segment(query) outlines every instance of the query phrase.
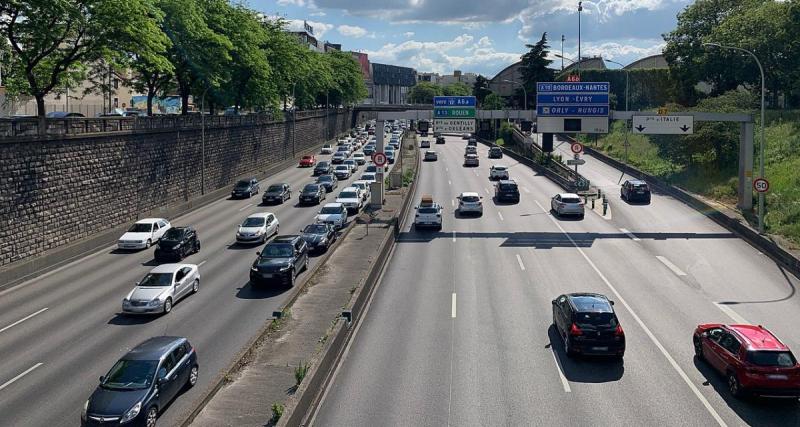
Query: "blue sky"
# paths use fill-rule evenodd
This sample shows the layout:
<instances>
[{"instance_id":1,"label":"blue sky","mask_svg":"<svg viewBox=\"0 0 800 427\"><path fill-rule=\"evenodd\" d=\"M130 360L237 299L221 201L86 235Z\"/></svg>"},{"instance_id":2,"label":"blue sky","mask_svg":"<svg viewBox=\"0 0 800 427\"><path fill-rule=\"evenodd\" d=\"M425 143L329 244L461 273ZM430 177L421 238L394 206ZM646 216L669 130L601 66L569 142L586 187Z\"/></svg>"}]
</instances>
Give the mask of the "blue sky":
<instances>
[{"instance_id":1,"label":"blue sky","mask_svg":"<svg viewBox=\"0 0 800 427\"><path fill-rule=\"evenodd\" d=\"M547 31L552 53L561 53L561 34L565 36L564 55L576 59L578 26L577 1L568 0L249 0L250 7L269 15L280 15L291 21L292 25L302 27L302 20L308 20L318 39L342 44L343 49L368 53L370 61L412 67L421 72L436 72L451 75L454 69L483 74L489 77L516 61L525 50L525 43L534 43ZM664 43L660 35L674 28L677 13L692 1L685 0L597 0L584 2L581 17L581 53L584 57L598 55L625 64L661 51Z\"/></svg>"}]
</instances>

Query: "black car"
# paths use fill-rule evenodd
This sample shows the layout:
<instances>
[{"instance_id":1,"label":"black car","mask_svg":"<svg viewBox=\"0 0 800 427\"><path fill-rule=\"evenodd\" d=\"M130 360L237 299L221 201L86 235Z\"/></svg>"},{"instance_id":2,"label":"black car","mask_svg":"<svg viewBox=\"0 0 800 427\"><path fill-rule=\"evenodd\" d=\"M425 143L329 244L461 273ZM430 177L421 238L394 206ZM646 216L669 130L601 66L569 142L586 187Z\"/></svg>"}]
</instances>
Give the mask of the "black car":
<instances>
[{"instance_id":1,"label":"black car","mask_svg":"<svg viewBox=\"0 0 800 427\"><path fill-rule=\"evenodd\" d=\"M100 383L87 401L81 413L81 425L86 426L108 426L115 425L154 427L159 413L184 389L196 385L199 369L196 352L185 337L160 336L148 339L132 349L116 363L105 376L100 377Z\"/></svg>"},{"instance_id":2,"label":"black car","mask_svg":"<svg viewBox=\"0 0 800 427\"><path fill-rule=\"evenodd\" d=\"M308 225L303 229L301 231L302 237L307 243L309 251L326 251L333 243L337 237L335 229L331 224L318 223Z\"/></svg>"},{"instance_id":3,"label":"black car","mask_svg":"<svg viewBox=\"0 0 800 427\"><path fill-rule=\"evenodd\" d=\"M326 174L318 177L317 183L323 185L327 193L331 192L338 187L338 180L335 175L331 174Z\"/></svg>"},{"instance_id":4,"label":"black car","mask_svg":"<svg viewBox=\"0 0 800 427\"><path fill-rule=\"evenodd\" d=\"M646 182L639 180L626 180L622 185L620 190L622 199L629 202L641 201L649 204L651 200L651 193L649 187Z\"/></svg>"},{"instance_id":5,"label":"black car","mask_svg":"<svg viewBox=\"0 0 800 427\"><path fill-rule=\"evenodd\" d=\"M445 144L446 141L444 136L437 136L436 139L436 144Z\"/></svg>"},{"instance_id":6,"label":"black car","mask_svg":"<svg viewBox=\"0 0 800 427\"><path fill-rule=\"evenodd\" d=\"M290 287L294 286L297 275L308 267L308 246L305 240L299 235L285 235L276 237L264 247L262 251L258 252L258 257L253 263L250 273L250 281L254 284L271 283L278 282Z\"/></svg>"},{"instance_id":7,"label":"black car","mask_svg":"<svg viewBox=\"0 0 800 427\"><path fill-rule=\"evenodd\" d=\"M268 203L282 203L291 198L291 190L289 184L285 183L281 183L275 184L269 186L263 195L262 200L265 204Z\"/></svg>"},{"instance_id":8,"label":"black car","mask_svg":"<svg viewBox=\"0 0 800 427\"><path fill-rule=\"evenodd\" d=\"M313 170L313 176L318 176L320 175L332 173L332 167L330 163L326 161L319 161Z\"/></svg>"},{"instance_id":9,"label":"black car","mask_svg":"<svg viewBox=\"0 0 800 427\"><path fill-rule=\"evenodd\" d=\"M473 137L471 137L468 139L467 146L477 146L477 139Z\"/></svg>"},{"instance_id":10,"label":"black car","mask_svg":"<svg viewBox=\"0 0 800 427\"><path fill-rule=\"evenodd\" d=\"M372 144L368 144L363 148L363 152L365 156L371 156L375 153L376 147L376 146Z\"/></svg>"},{"instance_id":11,"label":"black car","mask_svg":"<svg viewBox=\"0 0 800 427\"><path fill-rule=\"evenodd\" d=\"M613 309L613 302L603 295L591 293L573 293L560 296L552 301L553 313L553 324L563 340L565 353L569 356L573 356L577 354L595 355L608 355L623 358L625 350L625 335Z\"/></svg>"},{"instance_id":12,"label":"black car","mask_svg":"<svg viewBox=\"0 0 800 427\"><path fill-rule=\"evenodd\" d=\"M315 183L311 183L304 186L299 196L299 204L319 204L326 196L326 192L325 187L321 184Z\"/></svg>"},{"instance_id":13,"label":"black car","mask_svg":"<svg viewBox=\"0 0 800 427\"><path fill-rule=\"evenodd\" d=\"M156 260L172 260L179 261L191 254L199 252L200 248L200 241L195 230L191 227L172 227L161 237L155 250L154 256Z\"/></svg>"},{"instance_id":14,"label":"black car","mask_svg":"<svg viewBox=\"0 0 800 427\"><path fill-rule=\"evenodd\" d=\"M503 158L503 152L501 148L499 147L491 147L488 154L488 158L493 159L499 159Z\"/></svg>"},{"instance_id":15,"label":"black car","mask_svg":"<svg viewBox=\"0 0 800 427\"><path fill-rule=\"evenodd\" d=\"M231 193L231 198L251 198L254 194L258 194L259 190L259 185L258 181L254 178L248 178L250 179L241 180L236 183Z\"/></svg>"},{"instance_id":16,"label":"black car","mask_svg":"<svg viewBox=\"0 0 800 427\"><path fill-rule=\"evenodd\" d=\"M515 203L520 201L520 195L519 190L517 184L514 180L499 180L495 186L495 198L497 202L513 202Z\"/></svg>"},{"instance_id":17,"label":"black car","mask_svg":"<svg viewBox=\"0 0 800 427\"><path fill-rule=\"evenodd\" d=\"M369 164L371 165L367 165L365 170L364 173L377 173L377 166L373 164Z\"/></svg>"}]
</instances>

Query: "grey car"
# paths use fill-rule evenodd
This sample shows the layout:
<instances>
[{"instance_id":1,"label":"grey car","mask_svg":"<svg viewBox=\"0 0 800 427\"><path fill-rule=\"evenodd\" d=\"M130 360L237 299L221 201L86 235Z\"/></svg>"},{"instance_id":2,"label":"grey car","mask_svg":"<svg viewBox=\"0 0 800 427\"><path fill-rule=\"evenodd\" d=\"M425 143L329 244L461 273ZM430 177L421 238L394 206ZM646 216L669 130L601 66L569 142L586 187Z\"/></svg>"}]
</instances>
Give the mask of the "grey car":
<instances>
[{"instance_id":1,"label":"grey car","mask_svg":"<svg viewBox=\"0 0 800 427\"><path fill-rule=\"evenodd\" d=\"M553 197L551 201L551 207L557 216L566 215L576 215L580 217L584 217L584 204L579 195L571 193L561 193Z\"/></svg>"},{"instance_id":2,"label":"grey car","mask_svg":"<svg viewBox=\"0 0 800 427\"><path fill-rule=\"evenodd\" d=\"M163 264L152 269L141 281L137 282L135 287L122 301L122 311L127 314L166 314L170 312L174 304L180 299L199 291L200 275L198 266L193 264Z\"/></svg>"}]
</instances>

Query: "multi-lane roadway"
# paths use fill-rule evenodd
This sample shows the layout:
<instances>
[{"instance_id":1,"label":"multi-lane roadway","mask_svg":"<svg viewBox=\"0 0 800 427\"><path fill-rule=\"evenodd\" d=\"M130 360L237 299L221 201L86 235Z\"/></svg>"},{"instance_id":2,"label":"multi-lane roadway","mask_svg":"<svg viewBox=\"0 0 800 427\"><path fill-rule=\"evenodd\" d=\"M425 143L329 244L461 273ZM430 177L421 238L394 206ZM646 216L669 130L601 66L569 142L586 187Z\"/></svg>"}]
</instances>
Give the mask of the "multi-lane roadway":
<instances>
[{"instance_id":1,"label":"multi-lane roadway","mask_svg":"<svg viewBox=\"0 0 800 427\"><path fill-rule=\"evenodd\" d=\"M800 425L800 410L796 400L736 400L729 393L724 379L693 357L692 332L700 322L764 324L796 351L800 348L800 302L795 291L799 281L739 238L675 199L655 193L650 205L631 205L618 199L620 172L590 158L581 171L610 195L610 214L605 218L588 210L583 220L555 218L549 211L550 198L562 189L511 159L488 160L486 147L479 147L480 168L462 167L465 140L449 136L445 145L434 145L440 160L423 164L416 198L428 193L446 207L442 231L420 231L406 227L366 314L313 420L317 426L434 425L704 426L717 425ZM551 300L560 294L580 291L603 293L616 302L615 309L627 336L627 350L623 361L565 357L561 338L553 331ZM495 205L487 170L491 164L505 164L520 187L520 204ZM455 213L457 194L472 190L484 195L484 216L463 218Z\"/></svg>"},{"instance_id":2,"label":"multi-lane roadway","mask_svg":"<svg viewBox=\"0 0 800 427\"><path fill-rule=\"evenodd\" d=\"M286 298L287 289L253 288L248 281L249 270L260 245L234 245L237 225L251 213L267 211L275 213L280 223L280 234L297 234L302 227L312 222L320 206L297 207L298 195L303 185L313 181L311 168L294 167L271 176L261 182L262 193L245 200L221 199L178 218L170 218L173 226L192 225L197 230L203 249L183 261L199 265L202 278L199 292L180 301L167 316L131 317L120 314L122 298L156 263L153 259L153 248L137 252L121 252L109 246L91 255L18 286L0 292L0 426L54 426L79 424L81 409L102 375L128 350L147 338L164 334L187 337L199 354L200 374L197 386L176 399L158 421L163 425L173 425L217 373L231 362L234 355L262 326ZM268 184L288 182L293 190L292 198L283 205L261 206L261 195ZM338 186L325 202L333 202L337 194L365 170L362 165L355 175ZM318 160L328 160L330 156L318 156Z\"/></svg>"}]
</instances>

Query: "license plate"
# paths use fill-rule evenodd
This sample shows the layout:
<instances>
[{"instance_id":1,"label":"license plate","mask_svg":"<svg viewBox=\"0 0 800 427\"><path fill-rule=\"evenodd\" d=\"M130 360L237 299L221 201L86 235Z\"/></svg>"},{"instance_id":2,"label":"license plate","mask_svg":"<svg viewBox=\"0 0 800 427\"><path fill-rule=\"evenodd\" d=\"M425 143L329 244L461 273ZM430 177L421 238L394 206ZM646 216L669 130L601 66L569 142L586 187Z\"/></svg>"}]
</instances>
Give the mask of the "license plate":
<instances>
[{"instance_id":1,"label":"license plate","mask_svg":"<svg viewBox=\"0 0 800 427\"><path fill-rule=\"evenodd\" d=\"M273 274L267 273L262 273L261 276L263 278L272 278L273 276Z\"/></svg>"},{"instance_id":2,"label":"license plate","mask_svg":"<svg viewBox=\"0 0 800 427\"><path fill-rule=\"evenodd\" d=\"M767 376L770 379L783 380L787 380L789 376L785 375L775 374L771 374Z\"/></svg>"},{"instance_id":3,"label":"license plate","mask_svg":"<svg viewBox=\"0 0 800 427\"><path fill-rule=\"evenodd\" d=\"M608 351L608 347L607 346L605 347L592 347L592 350L595 351Z\"/></svg>"}]
</instances>

